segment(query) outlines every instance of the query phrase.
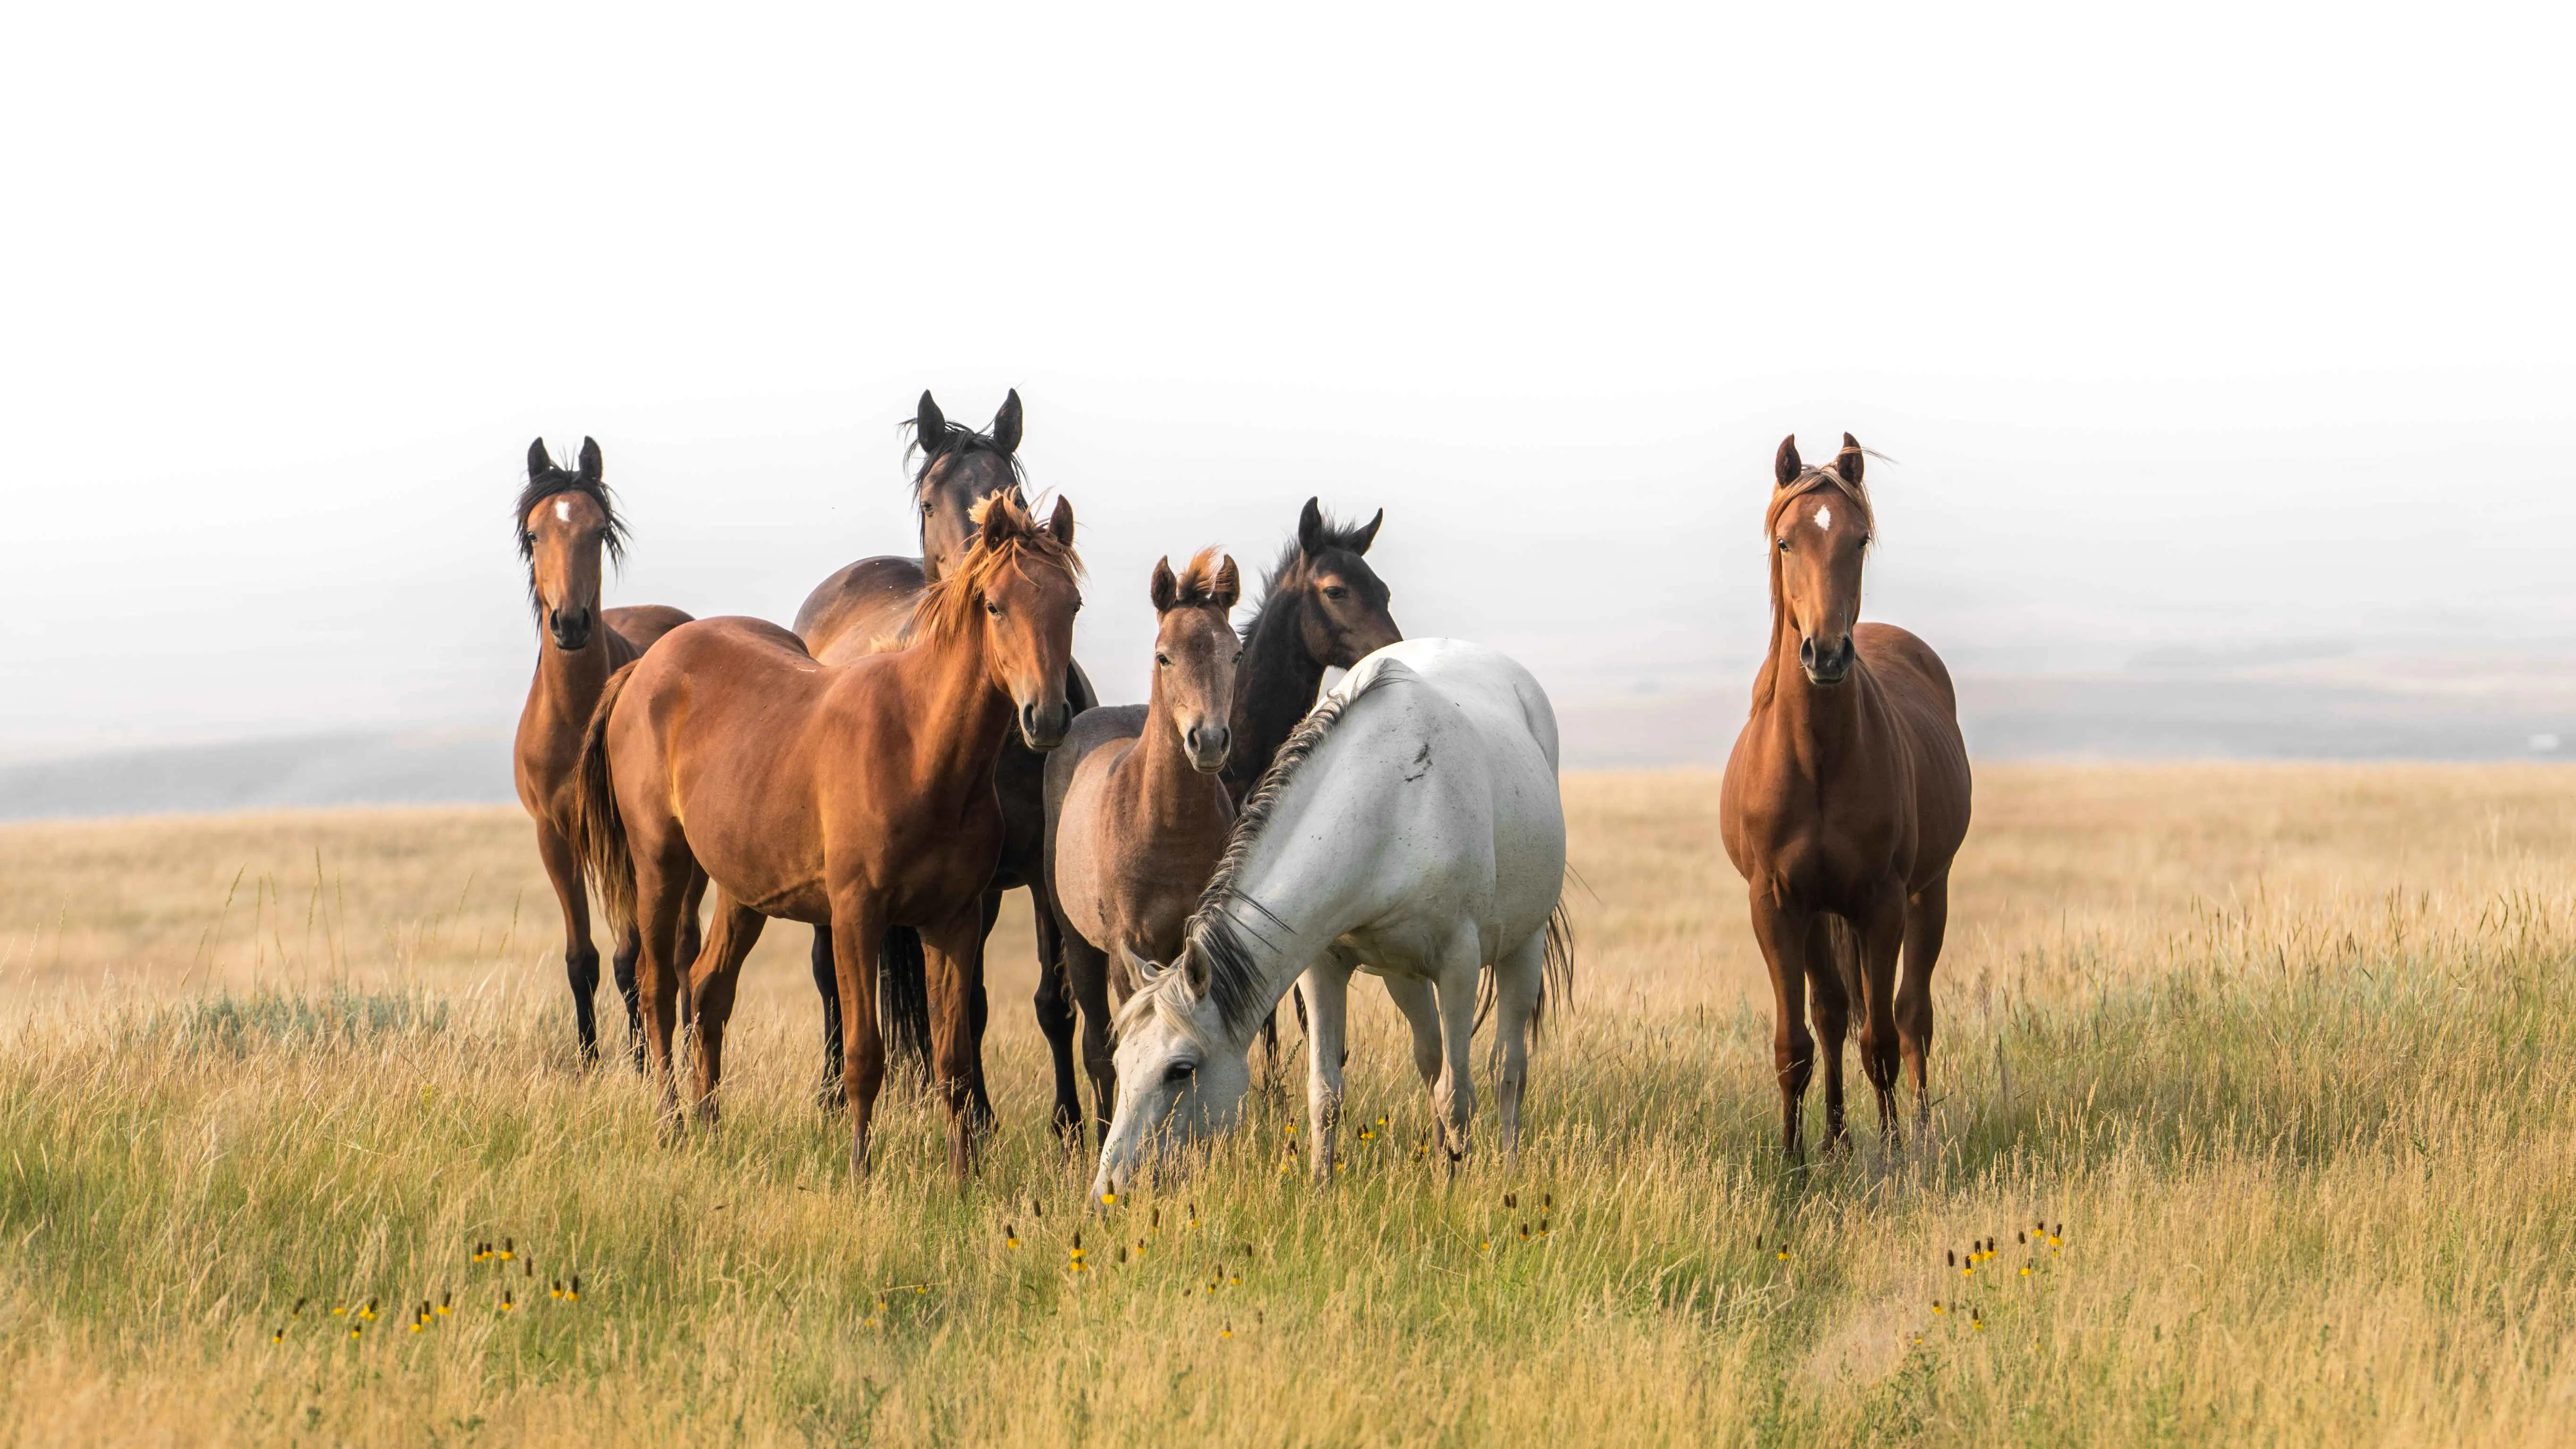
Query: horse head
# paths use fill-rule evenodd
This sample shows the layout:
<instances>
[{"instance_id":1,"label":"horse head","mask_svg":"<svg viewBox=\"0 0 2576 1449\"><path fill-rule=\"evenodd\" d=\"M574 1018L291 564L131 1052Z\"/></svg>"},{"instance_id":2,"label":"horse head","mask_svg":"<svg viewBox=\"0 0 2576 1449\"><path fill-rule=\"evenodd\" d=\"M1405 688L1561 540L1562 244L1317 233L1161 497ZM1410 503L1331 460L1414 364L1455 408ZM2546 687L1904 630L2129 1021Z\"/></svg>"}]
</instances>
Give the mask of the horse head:
<instances>
[{"instance_id":1,"label":"horse head","mask_svg":"<svg viewBox=\"0 0 2576 1449\"><path fill-rule=\"evenodd\" d=\"M921 557L926 582L937 583L967 552L976 537L975 510L984 500L1000 492L1019 489L1022 479L1016 452L1022 433L1022 406L1015 389L1008 394L987 432L948 421L927 389L921 396L914 421L914 440L922 459L913 482L920 525Z\"/></svg>"},{"instance_id":2,"label":"horse head","mask_svg":"<svg viewBox=\"0 0 2576 1449\"><path fill-rule=\"evenodd\" d=\"M1223 771L1233 743L1230 720L1235 668L1244 650L1228 618L1241 593L1236 562L1211 548L1197 554L1182 573L1175 575L1167 557L1158 562L1151 577L1151 597L1159 616L1152 690L1154 712L1167 715L1195 771L1211 775Z\"/></svg>"},{"instance_id":3,"label":"horse head","mask_svg":"<svg viewBox=\"0 0 2576 1449\"><path fill-rule=\"evenodd\" d=\"M586 648L599 621L602 586L602 554L622 562L624 531L602 477L602 456L596 441L585 437L575 471L555 465L541 438L530 443L527 480L515 508L518 548L528 565L531 602L556 647L572 652Z\"/></svg>"},{"instance_id":4,"label":"horse head","mask_svg":"<svg viewBox=\"0 0 2576 1449\"><path fill-rule=\"evenodd\" d=\"M1809 682L1822 688L1840 684L1850 675L1855 659L1853 636L1861 600L1864 559L1874 531L1874 517L1863 481L1863 450L1850 433L1844 433L1844 445L1830 469L1803 466L1792 435L1782 443L1775 459L1775 491L1765 519L1772 550L1772 596L1780 627L1797 631L1799 663Z\"/></svg>"}]
</instances>

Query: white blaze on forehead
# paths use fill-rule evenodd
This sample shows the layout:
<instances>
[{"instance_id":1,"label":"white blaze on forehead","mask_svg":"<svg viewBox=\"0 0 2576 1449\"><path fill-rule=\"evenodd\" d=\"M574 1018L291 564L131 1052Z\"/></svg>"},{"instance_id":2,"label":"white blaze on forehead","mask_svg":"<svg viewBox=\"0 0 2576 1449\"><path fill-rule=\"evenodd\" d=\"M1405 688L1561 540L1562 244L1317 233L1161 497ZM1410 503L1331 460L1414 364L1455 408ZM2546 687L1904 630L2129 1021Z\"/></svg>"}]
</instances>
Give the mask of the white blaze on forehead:
<instances>
[{"instance_id":1,"label":"white blaze on forehead","mask_svg":"<svg viewBox=\"0 0 2576 1449\"><path fill-rule=\"evenodd\" d=\"M571 521L571 507L568 499L557 499L555 506L556 515L559 521L567 523Z\"/></svg>"},{"instance_id":2,"label":"white blaze on forehead","mask_svg":"<svg viewBox=\"0 0 2576 1449\"><path fill-rule=\"evenodd\" d=\"M1832 515L1829 504L1820 504L1813 517L1813 521L1816 527L1821 530L1831 529Z\"/></svg>"}]
</instances>

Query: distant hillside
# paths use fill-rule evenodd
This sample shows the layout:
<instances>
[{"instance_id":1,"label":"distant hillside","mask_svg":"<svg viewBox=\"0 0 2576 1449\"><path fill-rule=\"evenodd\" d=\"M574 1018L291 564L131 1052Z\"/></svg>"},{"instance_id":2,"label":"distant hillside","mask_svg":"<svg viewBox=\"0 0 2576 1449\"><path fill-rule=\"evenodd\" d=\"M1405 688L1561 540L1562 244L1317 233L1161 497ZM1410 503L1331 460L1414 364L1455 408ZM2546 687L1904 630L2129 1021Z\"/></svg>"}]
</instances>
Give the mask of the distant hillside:
<instances>
[{"instance_id":1,"label":"distant hillside","mask_svg":"<svg viewBox=\"0 0 2576 1449\"><path fill-rule=\"evenodd\" d=\"M226 811L363 804L508 802L514 797L508 732L448 731L415 733L340 733L194 746L151 748L0 766L0 819Z\"/></svg>"},{"instance_id":2,"label":"distant hillside","mask_svg":"<svg viewBox=\"0 0 2576 1449\"><path fill-rule=\"evenodd\" d=\"M1971 677L1959 681L1963 725L1972 753L1985 759L2038 757L2474 761L2559 757L2576 749L2576 689L2543 679L2541 687L2445 687L2438 681L2372 682L2289 672L2246 677L2127 674L2103 678ZM345 733L118 752L0 766L0 819L221 811L364 804L509 802L514 799L508 733L497 731ZM1626 769L1721 765L1743 719L1744 694L1733 691L1566 702L1558 710L1567 769Z\"/></svg>"}]
</instances>

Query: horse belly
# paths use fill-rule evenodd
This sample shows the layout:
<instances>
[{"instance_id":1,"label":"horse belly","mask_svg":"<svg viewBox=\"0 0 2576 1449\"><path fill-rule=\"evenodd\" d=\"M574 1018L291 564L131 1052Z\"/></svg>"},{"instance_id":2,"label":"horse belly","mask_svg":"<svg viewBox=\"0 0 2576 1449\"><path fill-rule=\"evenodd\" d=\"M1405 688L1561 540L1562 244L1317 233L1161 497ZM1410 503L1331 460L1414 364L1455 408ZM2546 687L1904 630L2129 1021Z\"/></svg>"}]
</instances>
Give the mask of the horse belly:
<instances>
[{"instance_id":1,"label":"horse belly","mask_svg":"<svg viewBox=\"0 0 2576 1449\"><path fill-rule=\"evenodd\" d=\"M1081 763L1059 809L1056 834L1054 892L1065 922L1096 949L1108 950L1110 942L1105 896L1107 855L1105 847L1109 824L1103 819L1102 802L1110 765L1122 751L1113 746L1099 749Z\"/></svg>"}]
</instances>

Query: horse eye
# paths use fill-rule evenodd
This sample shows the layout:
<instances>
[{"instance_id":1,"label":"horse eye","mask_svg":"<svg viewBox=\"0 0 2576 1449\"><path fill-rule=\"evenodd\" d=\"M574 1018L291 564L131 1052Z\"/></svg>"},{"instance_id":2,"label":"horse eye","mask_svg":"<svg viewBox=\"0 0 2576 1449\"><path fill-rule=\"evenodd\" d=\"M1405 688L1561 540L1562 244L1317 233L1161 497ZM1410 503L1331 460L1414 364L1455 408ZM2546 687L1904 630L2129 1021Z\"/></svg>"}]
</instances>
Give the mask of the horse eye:
<instances>
[{"instance_id":1,"label":"horse eye","mask_svg":"<svg viewBox=\"0 0 2576 1449\"><path fill-rule=\"evenodd\" d=\"M1164 1078L1165 1084L1177 1084L1185 1081L1194 1076L1196 1068L1195 1063L1187 1061L1177 1061L1167 1071Z\"/></svg>"},{"instance_id":2,"label":"horse eye","mask_svg":"<svg viewBox=\"0 0 2576 1449\"><path fill-rule=\"evenodd\" d=\"M1158 652L1156 656L1156 663L1158 667L1168 667L1171 661L1168 655L1163 653Z\"/></svg>"},{"instance_id":3,"label":"horse eye","mask_svg":"<svg viewBox=\"0 0 2576 1449\"><path fill-rule=\"evenodd\" d=\"M996 602L988 598L984 602L984 608L989 615L998 617L1002 612L1001 606Z\"/></svg>"},{"instance_id":4,"label":"horse eye","mask_svg":"<svg viewBox=\"0 0 2576 1449\"><path fill-rule=\"evenodd\" d=\"M1777 540L1777 547L1778 551L1785 554L1790 551L1790 542L1788 538L1784 536Z\"/></svg>"},{"instance_id":5,"label":"horse eye","mask_svg":"<svg viewBox=\"0 0 2576 1449\"><path fill-rule=\"evenodd\" d=\"M1239 663L1242 657L1242 652L1239 648L1233 657L1233 663Z\"/></svg>"},{"instance_id":6,"label":"horse eye","mask_svg":"<svg viewBox=\"0 0 2576 1449\"><path fill-rule=\"evenodd\" d=\"M1347 598L1349 592L1347 588L1339 585L1327 587L1323 592L1326 598L1338 601Z\"/></svg>"}]
</instances>

